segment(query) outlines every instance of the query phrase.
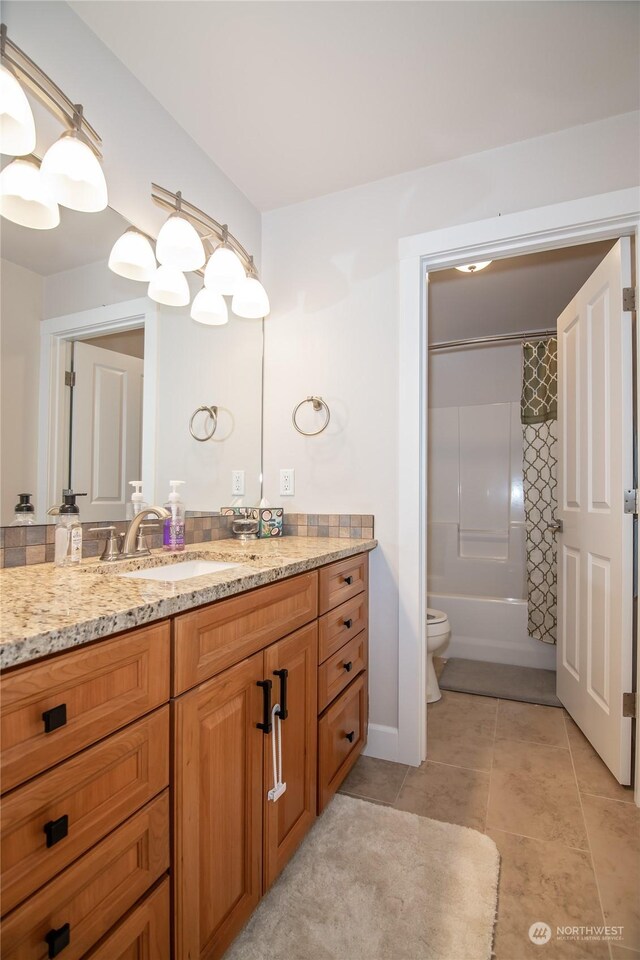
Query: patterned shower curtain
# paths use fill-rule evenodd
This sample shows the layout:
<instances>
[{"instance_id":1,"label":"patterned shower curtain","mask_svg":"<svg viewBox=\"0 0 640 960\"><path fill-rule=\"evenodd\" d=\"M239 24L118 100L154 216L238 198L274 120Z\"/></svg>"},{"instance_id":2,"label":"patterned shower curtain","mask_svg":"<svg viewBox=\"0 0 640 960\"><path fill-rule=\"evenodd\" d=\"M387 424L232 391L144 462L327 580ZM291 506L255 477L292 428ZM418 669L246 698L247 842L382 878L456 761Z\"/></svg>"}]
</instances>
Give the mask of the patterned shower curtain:
<instances>
[{"instance_id":1,"label":"patterned shower curtain","mask_svg":"<svg viewBox=\"0 0 640 960\"><path fill-rule=\"evenodd\" d=\"M555 537L549 526L554 522L556 513L557 435L557 339L552 338L542 341L523 343L523 376L521 406L521 419L523 426L523 484L526 532L528 631L531 636L546 643L556 643L556 624L557 582Z\"/></svg>"}]
</instances>

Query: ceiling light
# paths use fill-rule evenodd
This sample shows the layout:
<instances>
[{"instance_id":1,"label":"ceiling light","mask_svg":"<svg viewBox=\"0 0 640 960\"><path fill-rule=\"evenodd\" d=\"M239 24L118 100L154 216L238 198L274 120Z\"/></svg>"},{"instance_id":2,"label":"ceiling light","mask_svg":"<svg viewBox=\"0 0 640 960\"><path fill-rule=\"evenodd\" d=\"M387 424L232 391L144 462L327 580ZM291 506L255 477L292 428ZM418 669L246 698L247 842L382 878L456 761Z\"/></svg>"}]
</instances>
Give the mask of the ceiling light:
<instances>
[{"instance_id":1,"label":"ceiling light","mask_svg":"<svg viewBox=\"0 0 640 960\"><path fill-rule=\"evenodd\" d=\"M169 306L184 306L188 304L190 299L190 293L188 283L183 273L173 266L161 265L157 269L149 285L148 296L156 302Z\"/></svg>"},{"instance_id":2,"label":"ceiling light","mask_svg":"<svg viewBox=\"0 0 640 960\"><path fill-rule=\"evenodd\" d=\"M26 96L14 74L5 65L0 65L0 149L3 154L15 156L20 156L32 153L36 145L36 135L33 114Z\"/></svg>"},{"instance_id":3,"label":"ceiling light","mask_svg":"<svg viewBox=\"0 0 640 960\"><path fill-rule=\"evenodd\" d=\"M456 269L461 272L469 273L473 273L478 272L482 270L493 262L490 260L478 262L457 266Z\"/></svg>"},{"instance_id":4,"label":"ceiling light","mask_svg":"<svg viewBox=\"0 0 640 960\"><path fill-rule=\"evenodd\" d=\"M59 208L43 181L37 162L32 159L22 159L18 158L9 163L0 175L0 214L14 223L35 229L45 230L56 227L60 221Z\"/></svg>"},{"instance_id":5,"label":"ceiling light","mask_svg":"<svg viewBox=\"0 0 640 960\"><path fill-rule=\"evenodd\" d=\"M232 310L237 316L249 319L260 319L268 315L270 311L268 296L262 284L254 277L246 277L233 297L232 304Z\"/></svg>"},{"instance_id":6,"label":"ceiling light","mask_svg":"<svg viewBox=\"0 0 640 960\"><path fill-rule=\"evenodd\" d=\"M151 281L156 271L156 260L152 246L148 238L134 227L130 227L115 243L111 252L108 263L109 268L116 274L129 279L139 281Z\"/></svg>"},{"instance_id":7,"label":"ceiling light","mask_svg":"<svg viewBox=\"0 0 640 960\"><path fill-rule=\"evenodd\" d=\"M204 265L206 257L201 238L190 222L176 213L171 215L162 227L159 233L156 244L156 255L159 263L184 271L190 271L197 270Z\"/></svg>"},{"instance_id":8,"label":"ceiling light","mask_svg":"<svg viewBox=\"0 0 640 960\"><path fill-rule=\"evenodd\" d=\"M94 152L80 137L76 129L65 132L46 152L42 161L41 169L44 180L58 203L68 208L82 212L98 212L106 208L108 201L106 182L100 163Z\"/></svg>"},{"instance_id":9,"label":"ceiling light","mask_svg":"<svg viewBox=\"0 0 640 960\"><path fill-rule=\"evenodd\" d=\"M244 267L238 256L230 247L221 245L214 251L207 264L204 279L205 288L223 295L233 295L238 291L246 276Z\"/></svg>"},{"instance_id":10,"label":"ceiling light","mask_svg":"<svg viewBox=\"0 0 640 960\"><path fill-rule=\"evenodd\" d=\"M194 299L191 310L191 317L196 321L203 324L214 326L226 324L229 320L227 304L222 295L213 291L203 287Z\"/></svg>"}]
</instances>

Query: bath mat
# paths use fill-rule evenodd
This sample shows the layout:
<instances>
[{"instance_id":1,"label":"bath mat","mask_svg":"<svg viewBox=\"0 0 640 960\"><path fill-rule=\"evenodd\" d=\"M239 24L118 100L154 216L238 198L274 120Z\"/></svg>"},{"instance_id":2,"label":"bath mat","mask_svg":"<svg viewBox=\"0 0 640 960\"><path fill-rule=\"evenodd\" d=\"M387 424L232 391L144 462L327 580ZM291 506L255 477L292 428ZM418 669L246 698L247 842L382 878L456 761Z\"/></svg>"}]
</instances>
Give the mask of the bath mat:
<instances>
[{"instance_id":1,"label":"bath mat","mask_svg":"<svg viewBox=\"0 0 640 960\"><path fill-rule=\"evenodd\" d=\"M226 953L224 960L454 960L487 960L491 957L500 857L492 839L469 828L447 824L338 794L311 830L307 838L255 912L251 920Z\"/></svg>"},{"instance_id":2,"label":"bath mat","mask_svg":"<svg viewBox=\"0 0 640 960\"><path fill-rule=\"evenodd\" d=\"M556 695L556 671L458 658L452 658L447 660L439 679L439 684L442 689L558 707L562 706Z\"/></svg>"}]
</instances>

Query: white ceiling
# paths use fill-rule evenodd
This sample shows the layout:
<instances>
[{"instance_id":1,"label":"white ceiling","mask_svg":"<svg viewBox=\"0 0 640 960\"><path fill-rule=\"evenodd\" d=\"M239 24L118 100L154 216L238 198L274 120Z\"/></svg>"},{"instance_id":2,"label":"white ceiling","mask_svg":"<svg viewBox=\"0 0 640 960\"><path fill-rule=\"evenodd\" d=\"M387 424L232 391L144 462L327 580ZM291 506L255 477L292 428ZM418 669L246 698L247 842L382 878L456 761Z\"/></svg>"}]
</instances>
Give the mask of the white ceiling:
<instances>
[{"instance_id":1,"label":"white ceiling","mask_svg":"<svg viewBox=\"0 0 640 960\"><path fill-rule=\"evenodd\" d=\"M284 2L193 2L189 0L121 0L74 0L70 5L257 207L266 210L420 167L637 109L640 104L638 76L640 4L615 0L563 2L426 2L383 0Z\"/></svg>"},{"instance_id":2,"label":"white ceiling","mask_svg":"<svg viewBox=\"0 0 640 960\"><path fill-rule=\"evenodd\" d=\"M555 329L556 320L615 242L607 240L598 242L498 260L477 274L465 274L453 268L430 273L429 292L429 343L440 343L458 339Z\"/></svg>"}]
</instances>

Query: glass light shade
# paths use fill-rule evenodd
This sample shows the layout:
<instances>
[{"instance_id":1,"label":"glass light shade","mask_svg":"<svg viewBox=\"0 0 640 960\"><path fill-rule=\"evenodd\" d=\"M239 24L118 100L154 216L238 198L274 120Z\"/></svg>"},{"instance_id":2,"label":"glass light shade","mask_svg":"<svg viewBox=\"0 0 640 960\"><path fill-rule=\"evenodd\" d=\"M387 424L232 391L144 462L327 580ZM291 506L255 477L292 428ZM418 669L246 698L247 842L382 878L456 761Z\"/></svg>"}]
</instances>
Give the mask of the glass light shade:
<instances>
[{"instance_id":1,"label":"glass light shade","mask_svg":"<svg viewBox=\"0 0 640 960\"><path fill-rule=\"evenodd\" d=\"M41 166L42 176L55 199L63 206L82 212L98 212L106 208L108 201L106 182L100 162L89 146L80 139L74 131L67 131L48 149L43 158Z\"/></svg>"},{"instance_id":2,"label":"glass light shade","mask_svg":"<svg viewBox=\"0 0 640 960\"><path fill-rule=\"evenodd\" d=\"M205 287L222 295L232 295L237 292L245 278L245 270L239 258L233 250L224 246L220 246L214 251L207 264L204 279Z\"/></svg>"},{"instance_id":3,"label":"glass light shade","mask_svg":"<svg viewBox=\"0 0 640 960\"><path fill-rule=\"evenodd\" d=\"M177 214L172 214L161 228L156 243L156 257L161 264L173 267L181 271L192 271L197 270L204 265L206 257L201 238L193 226L183 217Z\"/></svg>"},{"instance_id":4,"label":"glass light shade","mask_svg":"<svg viewBox=\"0 0 640 960\"><path fill-rule=\"evenodd\" d=\"M0 64L0 149L3 154L14 156L20 156L32 153L36 145L36 136L35 125L32 110L25 94L17 79L11 71Z\"/></svg>"},{"instance_id":5,"label":"glass light shade","mask_svg":"<svg viewBox=\"0 0 640 960\"><path fill-rule=\"evenodd\" d=\"M162 265L157 268L148 288L148 296L156 302L169 306L184 306L188 304L190 299L190 293L188 283L183 273L172 266Z\"/></svg>"},{"instance_id":6,"label":"glass light shade","mask_svg":"<svg viewBox=\"0 0 640 960\"><path fill-rule=\"evenodd\" d=\"M493 262L490 260L488 261L484 261L462 265L456 267L457 271L468 273L473 273L481 271Z\"/></svg>"},{"instance_id":7,"label":"glass light shade","mask_svg":"<svg viewBox=\"0 0 640 960\"><path fill-rule=\"evenodd\" d=\"M253 277L246 277L233 297L232 302L232 310L237 316L250 319L260 319L268 315L270 311L268 296L261 282Z\"/></svg>"},{"instance_id":8,"label":"glass light shade","mask_svg":"<svg viewBox=\"0 0 640 960\"><path fill-rule=\"evenodd\" d=\"M0 175L0 214L15 223L35 229L44 230L56 227L60 221L59 207L44 185L38 165L34 161L18 158L9 163Z\"/></svg>"},{"instance_id":9,"label":"glass light shade","mask_svg":"<svg viewBox=\"0 0 640 960\"><path fill-rule=\"evenodd\" d=\"M194 299L191 309L191 317L196 321L203 324L214 326L226 324L229 320L227 304L222 295L203 287Z\"/></svg>"},{"instance_id":10,"label":"glass light shade","mask_svg":"<svg viewBox=\"0 0 640 960\"><path fill-rule=\"evenodd\" d=\"M155 274L157 265L152 246L148 238L133 228L129 228L115 243L111 252L108 263L109 268L115 273L126 278L138 281L151 281Z\"/></svg>"}]
</instances>

